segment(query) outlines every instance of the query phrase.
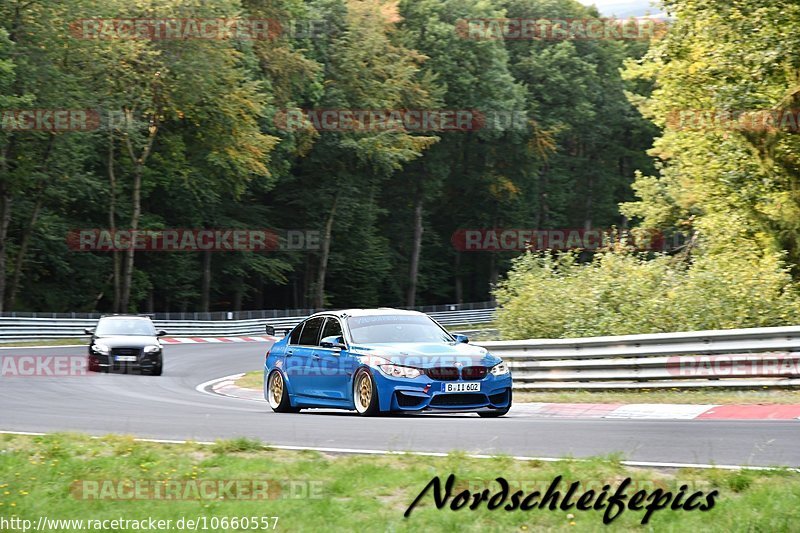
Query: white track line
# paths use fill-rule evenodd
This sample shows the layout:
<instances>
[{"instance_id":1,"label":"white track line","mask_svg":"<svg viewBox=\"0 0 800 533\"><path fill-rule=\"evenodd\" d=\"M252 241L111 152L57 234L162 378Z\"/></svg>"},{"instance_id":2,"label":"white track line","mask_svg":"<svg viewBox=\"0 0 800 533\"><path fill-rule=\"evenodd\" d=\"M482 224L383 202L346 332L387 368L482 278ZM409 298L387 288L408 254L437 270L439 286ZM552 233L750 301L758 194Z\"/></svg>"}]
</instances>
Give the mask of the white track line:
<instances>
[{"instance_id":1,"label":"white track line","mask_svg":"<svg viewBox=\"0 0 800 533\"><path fill-rule=\"evenodd\" d=\"M451 454L447 452L430 452L408 451L361 449L325 447L277 445L265 443L265 448L290 451L315 451L324 453L370 455L405 455L435 457L446 457ZM687 468L733 470L776 471L774 470L800 472L800 468L791 468L739 465L723 465L707 464L636 461L622 460L619 464L635 467L666 468ZM133 441L166 444L182 444L214 445L216 442L204 441L142 438L134 438ZM523 461L562 462L582 462L586 459L524 456L509 456L513 459ZM48 433L0 430L0 434L6 434L32 436L46 436ZM478 459L494 459L507 456L500 454L496 455L478 454L466 454L466 457ZM99 436L90 436L94 439L104 438Z\"/></svg>"},{"instance_id":2,"label":"white track line","mask_svg":"<svg viewBox=\"0 0 800 533\"><path fill-rule=\"evenodd\" d=\"M66 348L73 348L88 347L88 341L87 344L75 345L60 345L48 346L44 345L40 346L23 346L1 347L0 345L0 350L9 350L32 349L43 349Z\"/></svg>"},{"instance_id":3,"label":"white track line","mask_svg":"<svg viewBox=\"0 0 800 533\"><path fill-rule=\"evenodd\" d=\"M195 388L196 391L218 397L223 395L214 393L214 392L207 390L209 387L220 382L227 381L234 381L244 376L244 373L240 373L220 378L216 378L205 382L198 385Z\"/></svg>"}]
</instances>

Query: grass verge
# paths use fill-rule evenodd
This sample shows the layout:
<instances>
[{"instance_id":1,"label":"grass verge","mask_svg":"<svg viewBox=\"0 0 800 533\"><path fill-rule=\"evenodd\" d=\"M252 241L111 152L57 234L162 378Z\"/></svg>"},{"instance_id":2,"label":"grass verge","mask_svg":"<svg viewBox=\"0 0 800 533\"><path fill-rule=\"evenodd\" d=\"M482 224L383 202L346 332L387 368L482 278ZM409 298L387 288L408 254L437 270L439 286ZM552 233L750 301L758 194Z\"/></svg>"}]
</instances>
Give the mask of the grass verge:
<instances>
[{"instance_id":1,"label":"grass verge","mask_svg":"<svg viewBox=\"0 0 800 533\"><path fill-rule=\"evenodd\" d=\"M263 389L263 371L261 370L244 373L244 376L235 381L235 385L244 388L259 390Z\"/></svg>"},{"instance_id":2,"label":"grass verge","mask_svg":"<svg viewBox=\"0 0 800 533\"><path fill-rule=\"evenodd\" d=\"M683 470L661 471L624 467L614 457L579 461L567 460L558 462L518 461L505 457L474 460L456 452L444 457L409 456L331 456L313 452L277 451L245 438L219 442L215 445L141 443L129 437L113 436L95 439L80 435L56 434L43 437L0 435L0 520L16 517L37 522L39 517L92 520L153 518L159 520L201 519L243 517L279 517L277 530L292 531L503 531L596 531L638 529L660 531L794 531L800 518L800 474L788 470L762 471ZM461 490L498 492L497 476L507 479L512 492L545 491L556 476L562 476L561 493L572 482L581 481L578 495L593 487L598 493L606 483L615 489L622 479L632 478L628 496L641 489L651 494L658 488L676 495L684 483L689 486L688 492L719 490L715 506L707 512L663 509L653 514L647 527L640 524L646 511L624 510L608 528L601 523L604 511L554 510L534 508L527 511L487 510L485 501L475 510L436 509L430 491L406 520L403 512L435 475L444 480L452 473L456 476L453 497ZM257 480L269 483L269 499L254 500L235 495L224 500L165 488L161 499L131 500L121 496L120 481L137 487L155 483L184 487L210 480ZM102 487L95 499L85 499L87 482ZM195 496L193 500L165 500L167 493ZM47 531L75 531L67 527L56 527L51 523ZM213 531L235 531L218 525Z\"/></svg>"},{"instance_id":3,"label":"grass verge","mask_svg":"<svg viewBox=\"0 0 800 533\"><path fill-rule=\"evenodd\" d=\"M88 337L84 338L76 338L41 340L21 341L17 341L5 343L0 343L0 348L7 347L24 347L29 346L33 347L40 346L55 346L78 345L86 345L88 341Z\"/></svg>"}]
</instances>

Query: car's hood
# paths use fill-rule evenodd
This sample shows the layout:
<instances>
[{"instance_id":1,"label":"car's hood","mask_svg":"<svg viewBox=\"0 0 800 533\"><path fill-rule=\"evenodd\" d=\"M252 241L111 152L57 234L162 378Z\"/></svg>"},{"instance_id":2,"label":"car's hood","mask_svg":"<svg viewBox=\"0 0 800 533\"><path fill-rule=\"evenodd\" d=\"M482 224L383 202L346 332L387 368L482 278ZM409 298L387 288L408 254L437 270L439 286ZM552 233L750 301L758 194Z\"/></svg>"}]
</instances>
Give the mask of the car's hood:
<instances>
[{"instance_id":1,"label":"car's hood","mask_svg":"<svg viewBox=\"0 0 800 533\"><path fill-rule=\"evenodd\" d=\"M353 355L360 355L377 361L385 359L399 365L427 368L453 365L459 363L464 366L478 365L490 367L500 362L500 358L492 355L485 349L478 346L460 343L376 343L374 344L360 344L351 346L350 350Z\"/></svg>"},{"instance_id":2,"label":"car's hood","mask_svg":"<svg viewBox=\"0 0 800 533\"><path fill-rule=\"evenodd\" d=\"M99 337L95 337L94 342L96 344L103 344L111 348L121 347L134 348L141 348L152 345L160 345L157 337L153 336L101 336Z\"/></svg>"}]
</instances>

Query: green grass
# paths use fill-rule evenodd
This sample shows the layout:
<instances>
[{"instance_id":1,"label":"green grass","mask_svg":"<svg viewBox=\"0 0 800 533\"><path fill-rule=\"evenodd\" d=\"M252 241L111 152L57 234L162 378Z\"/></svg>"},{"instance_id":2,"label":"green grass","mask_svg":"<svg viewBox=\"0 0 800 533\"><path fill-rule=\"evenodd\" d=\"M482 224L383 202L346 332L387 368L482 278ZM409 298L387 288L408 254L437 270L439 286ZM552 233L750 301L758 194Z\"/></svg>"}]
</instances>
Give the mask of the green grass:
<instances>
[{"instance_id":1,"label":"green grass","mask_svg":"<svg viewBox=\"0 0 800 533\"><path fill-rule=\"evenodd\" d=\"M245 373L245 375L234 382L236 385L243 388L247 388L259 390L263 388L263 370L258 370Z\"/></svg>"},{"instance_id":2,"label":"green grass","mask_svg":"<svg viewBox=\"0 0 800 533\"><path fill-rule=\"evenodd\" d=\"M278 531L548 531L557 530L582 531L635 530L649 531L795 531L800 517L800 474L786 470L764 471L681 470L657 471L624 467L613 457L583 461L567 460L559 462L517 461L507 457L474 460L456 452L444 457L409 456L333 456L312 452L275 451L245 438L213 445L142 443L121 435L95 439L79 435L57 434L43 437L0 435L0 518L16 516L36 522L40 516L68 519L154 518L175 521L183 517L279 516ZM676 492L681 484L690 484L692 491L720 490L717 506L708 511L656 511L647 527L639 525L645 511L625 510L609 528L602 524L602 511L487 510L484 503L478 510L437 510L429 493L407 520L402 517L408 506L435 475L444 481L451 472L456 476L455 494L462 489L497 491L496 477L503 476L514 490L544 490L554 477L562 475L564 484L582 481L581 494L590 484L598 489L608 482L615 488L623 478L632 477L634 490L662 488ZM156 480L160 481L223 480L275 480L281 490L268 492L274 499L255 501L236 498L183 501L82 499L70 490L76 480Z\"/></svg>"},{"instance_id":3,"label":"green grass","mask_svg":"<svg viewBox=\"0 0 800 533\"><path fill-rule=\"evenodd\" d=\"M677 389L655 390L609 391L556 391L534 392L514 392L514 401L519 402L566 403L620 403L624 404L637 403L716 404L800 404L800 390L792 389L769 389L763 388L744 390L681 390Z\"/></svg>"},{"instance_id":4,"label":"green grass","mask_svg":"<svg viewBox=\"0 0 800 533\"><path fill-rule=\"evenodd\" d=\"M5 347L48 346L82 345L86 345L89 338L85 337L86 338L70 338L33 340L27 341L17 341L5 343L0 343L0 348Z\"/></svg>"}]
</instances>

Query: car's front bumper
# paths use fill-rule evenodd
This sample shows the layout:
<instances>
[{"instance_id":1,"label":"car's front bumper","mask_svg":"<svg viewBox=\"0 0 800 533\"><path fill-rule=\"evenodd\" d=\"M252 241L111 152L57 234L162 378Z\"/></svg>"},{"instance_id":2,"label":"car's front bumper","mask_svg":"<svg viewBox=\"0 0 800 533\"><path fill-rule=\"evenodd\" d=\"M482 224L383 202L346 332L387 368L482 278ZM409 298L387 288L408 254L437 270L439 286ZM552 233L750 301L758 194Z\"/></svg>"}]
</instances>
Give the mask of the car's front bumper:
<instances>
[{"instance_id":1,"label":"car's front bumper","mask_svg":"<svg viewBox=\"0 0 800 533\"><path fill-rule=\"evenodd\" d=\"M374 368L373 374L380 397L381 409L402 412L438 411L436 412L481 411L501 410L508 408L511 402L512 379L510 373L499 377L489 374L481 380L440 381L431 379L424 375L413 379L391 377ZM480 383L480 392L444 392L444 383L463 383Z\"/></svg>"},{"instance_id":2,"label":"car's front bumper","mask_svg":"<svg viewBox=\"0 0 800 533\"><path fill-rule=\"evenodd\" d=\"M146 371L154 369L161 363L162 357L162 352L148 353L141 353L135 354L137 358L136 361L119 361L115 360L115 354L102 354L93 350L89 352L88 361L89 370L105 370L113 372Z\"/></svg>"}]
</instances>

